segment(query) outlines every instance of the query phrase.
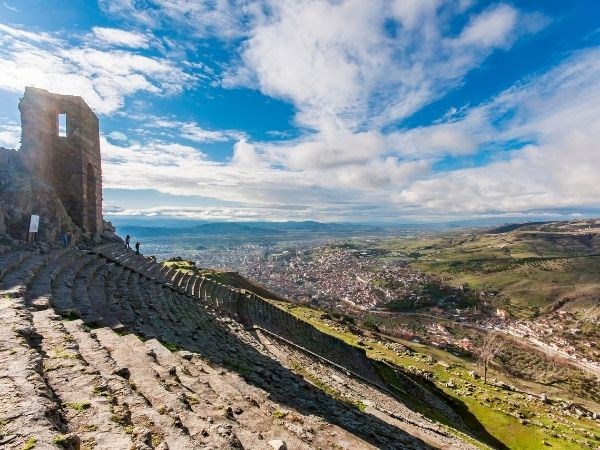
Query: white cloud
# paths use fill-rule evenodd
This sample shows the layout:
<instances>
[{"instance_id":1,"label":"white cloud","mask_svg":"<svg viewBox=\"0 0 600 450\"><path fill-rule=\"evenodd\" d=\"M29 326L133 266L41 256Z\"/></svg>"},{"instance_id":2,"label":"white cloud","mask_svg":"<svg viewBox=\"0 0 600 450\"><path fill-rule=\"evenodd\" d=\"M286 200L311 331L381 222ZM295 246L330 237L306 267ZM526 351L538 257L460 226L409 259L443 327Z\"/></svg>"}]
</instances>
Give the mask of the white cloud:
<instances>
[{"instance_id":1,"label":"white cloud","mask_svg":"<svg viewBox=\"0 0 600 450\"><path fill-rule=\"evenodd\" d=\"M291 101L297 107L297 123L319 130L333 124L355 130L367 127L379 127L403 119L459 83L467 72L474 68L497 47L506 48L518 37L530 29L520 26L523 14L506 3L473 15L458 36L450 34L448 23L466 10L465 2L415 1L378 1L347 0L335 2L316 2L302 0L295 2L271 2L271 13L250 26L241 54L242 65L230 71L224 80L224 86L247 85L257 87L265 94ZM386 32L386 23L397 22L393 33Z\"/></svg>"},{"instance_id":2,"label":"white cloud","mask_svg":"<svg viewBox=\"0 0 600 450\"><path fill-rule=\"evenodd\" d=\"M200 143L238 141L246 138L246 134L238 130L210 130L205 128L194 122L187 122L174 119L154 116L143 116L144 126L150 134L158 132L162 137L166 136L172 138L182 138L193 142Z\"/></svg>"},{"instance_id":3,"label":"white cloud","mask_svg":"<svg viewBox=\"0 0 600 450\"><path fill-rule=\"evenodd\" d=\"M195 142L223 142L235 139L240 139L244 137L244 133L233 130L218 130L220 131L208 130L203 128L194 123L182 123L178 131L180 136Z\"/></svg>"},{"instance_id":4,"label":"white cloud","mask_svg":"<svg viewBox=\"0 0 600 450\"><path fill-rule=\"evenodd\" d=\"M117 131L113 131L107 136L109 137L113 140L125 142L128 140L127 135L121 132Z\"/></svg>"},{"instance_id":5,"label":"white cloud","mask_svg":"<svg viewBox=\"0 0 600 450\"><path fill-rule=\"evenodd\" d=\"M142 209L111 207L109 214L115 216L171 217L184 218L202 220L220 220L247 221L270 220L278 221L285 217L288 220L307 220L313 218L315 211L311 208L305 208L291 209L287 207L276 207L278 206L260 208L240 206L222 206L176 207L166 205Z\"/></svg>"},{"instance_id":6,"label":"white cloud","mask_svg":"<svg viewBox=\"0 0 600 450\"><path fill-rule=\"evenodd\" d=\"M9 122L8 123L0 124L0 147L3 147L11 149L16 149L19 147L21 134L21 127L15 123Z\"/></svg>"},{"instance_id":7,"label":"white cloud","mask_svg":"<svg viewBox=\"0 0 600 450\"><path fill-rule=\"evenodd\" d=\"M479 213L492 211L507 212L599 205L600 189L598 171L600 161L600 49L590 49L574 55L546 74L533 78L502 93L490 102L468 111L463 121L454 123L454 127L468 133L472 126L468 122L474 117L478 118L478 132L484 131L489 134L489 140L496 141L497 160L480 167L462 169L436 174L414 183L408 188L394 195L398 207L418 206L424 210ZM535 142L507 153L502 160L501 148L516 140Z\"/></svg>"},{"instance_id":8,"label":"white cloud","mask_svg":"<svg viewBox=\"0 0 600 450\"><path fill-rule=\"evenodd\" d=\"M2 2L3 6L7 9L14 12L19 12L19 9L15 7L8 4L7 2Z\"/></svg>"},{"instance_id":9,"label":"white cloud","mask_svg":"<svg viewBox=\"0 0 600 450\"><path fill-rule=\"evenodd\" d=\"M117 28L93 27L92 31L94 38L102 41L108 44L133 48L148 48L149 44L148 42L149 38L146 35Z\"/></svg>"},{"instance_id":10,"label":"white cloud","mask_svg":"<svg viewBox=\"0 0 600 450\"><path fill-rule=\"evenodd\" d=\"M167 95L179 92L186 86L194 83L194 77L185 72L173 62L163 58L153 58L119 50L101 50L85 46L79 46L50 38L45 33L33 33L6 26L0 26L0 67L0 89L21 93L26 85L49 89L54 92L81 96L99 114L110 114L122 108L126 97L140 91L144 91L159 95Z\"/></svg>"},{"instance_id":11,"label":"white cloud","mask_svg":"<svg viewBox=\"0 0 600 450\"><path fill-rule=\"evenodd\" d=\"M126 20L133 20L148 26L157 27L175 25L184 33L191 33L197 37L215 36L227 38L235 38L243 35L246 28L244 23L261 12L263 2L251 0L201 0L197 1L181 0L155 0L151 2L140 2L136 0L99 0L99 4L104 11Z\"/></svg>"},{"instance_id":12,"label":"white cloud","mask_svg":"<svg viewBox=\"0 0 600 450\"><path fill-rule=\"evenodd\" d=\"M518 15L515 9L505 4L500 4L474 17L462 31L456 42L457 45L469 45L483 47L501 47L507 45L514 37L513 31L517 23Z\"/></svg>"},{"instance_id":13,"label":"white cloud","mask_svg":"<svg viewBox=\"0 0 600 450\"><path fill-rule=\"evenodd\" d=\"M227 87L242 85L259 88L264 94L291 101L297 109L298 124L320 130L326 124L342 125L352 130L374 123L378 126L406 117L459 82L465 74L497 47L507 48L518 36L533 30L520 20L527 16L510 5L501 3L478 14L472 14L458 37L451 34L449 23L460 15L468 12L472 2L467 0L371 0L311 1L247 0L211 1L155 0L150 4L133 0L101 0L100 5L108 13L152 27L170 26L196 37L212 36L226 40L244 38L238 63L234 59L221 83ZM396 22L395 33L386 32L386 24Z\"/></svg>"},{"instance_id":14,"label":"white cloud","mask_svg":"<svg viewBox=\"0 0 600 450\"><path fill-rule=\"evenodd\" d=\"M9 26L4 24L0 24L0 33L2 33L16 39L23 39L27 41L42 43L57 43L60 41L55 38L48 33L40 32L32 32Z\"/></svg>"},{"instance_id":15,"label":"white cloud","mask_svg":"<svg viewBox=\"0 0 600 450\"><path fill-rule=\"evenodd\" d=\"M253 167L261 165L265 163L264 159L257 152L256 147L248 142L243 138L234 145L234 150L232 159L233 163L240 166L249 167Z\"/></svg>"},{"instance_id":16,"label":"white cloud","mask_svg":"<svg viewBox=\"0 0 600 450\"><path fill-rule=\"evenodd\" d=\"M244 139L236 142L231 162L214 162L194 148L153 141L125 147L103 147L105 183L109 187L140 189L151 187L165 193L209 198L225 204L207 212L191 209L183 214L191 218L293 218L346 219L361 220L436 217L445 219L497 215L549 214L559 208L599 207L600 187L597 173L600 166L600 54L598 49L591 49L574 55L549 72L521 82L484 104L455 111L439 124L385 134L380 132L351 132L344 128L333 128L291 141L280 141L276 144L255 142ZM481 151L482 146L492 146L496 152L489 162L478 167L433 171L432 166L444 156L464 157ZM157 214L176 214L175 209L158 208ZM535 142L519 148L515 141ZM510 145L513 150L497 151Z\"/></svg>"},{"instance_id":17,"label":"white cloud","mask_svg":"<svg viewBox=\"0 0 600 450\"><path fill-rule=\"evenodd\" d=\"M442 4L442 0L395 0L392 4L392 10L393 16L399 20L403 27L409 29L413 29L417 26L419 26L425 22L430 22L432 18L436 15L438 9Z\"/></svg>"}]
</instances>

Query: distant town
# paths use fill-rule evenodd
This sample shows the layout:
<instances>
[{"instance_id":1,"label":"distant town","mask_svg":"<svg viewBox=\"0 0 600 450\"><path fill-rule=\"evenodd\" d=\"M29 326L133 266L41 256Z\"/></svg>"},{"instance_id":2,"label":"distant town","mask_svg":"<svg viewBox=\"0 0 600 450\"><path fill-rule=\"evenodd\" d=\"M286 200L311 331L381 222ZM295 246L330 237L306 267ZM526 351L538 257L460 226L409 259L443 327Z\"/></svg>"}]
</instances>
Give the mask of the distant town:
<instances>
[{"instance_id":1,"label":"distant town","mask_svg":"<svg viewBox=\"0 0 600 450\"><path fill-rule=\"evenodd\" d=\"M470 353L475 351L475 346L468 334L452 331L458 328L496 331L519 340L551 357L563 359L592 374L600 375L600 349L579 329L582 325L575 315L563 310L533 319L518 319L510 316L504 308L494 306L495 291L471 291L467 285L450 286L443 278L427 274L411 267L408 259L380 249L381 239L348 240L338 239L303 240L296 241L240 242L237 246L217 241L208 241L193 248L177 248L178 253L195 262L201 267L237 272L282 297L295 302L341 313L374 317L397 317L411 315L424 319L422 326L404 326L397 319L393 327L395 334L405 339L423 342L442 348ZM146 245L147 251L163 259L170 255L174 244L164 245L157 242Z\"/></svg>"}]
</instances>

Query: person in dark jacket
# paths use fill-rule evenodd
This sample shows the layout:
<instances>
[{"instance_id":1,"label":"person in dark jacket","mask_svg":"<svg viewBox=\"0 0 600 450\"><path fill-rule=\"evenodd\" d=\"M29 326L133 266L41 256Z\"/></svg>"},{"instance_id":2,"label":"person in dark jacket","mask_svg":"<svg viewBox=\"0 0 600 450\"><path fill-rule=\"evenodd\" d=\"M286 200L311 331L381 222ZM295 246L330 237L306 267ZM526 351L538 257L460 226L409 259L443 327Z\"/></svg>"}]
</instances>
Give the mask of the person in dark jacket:
<instances>
[{"instance_id":1,"label":"person in dark jacket","mask_svg":"<svg viewBox=\"0 0 600 450\"><path fill-rule=\"evenodd\" d=\"M135 250L136 248L135 252L137 256L138 255L140 254L140 243L139 241L135 243Z\"/></svg>"}]
</instances>

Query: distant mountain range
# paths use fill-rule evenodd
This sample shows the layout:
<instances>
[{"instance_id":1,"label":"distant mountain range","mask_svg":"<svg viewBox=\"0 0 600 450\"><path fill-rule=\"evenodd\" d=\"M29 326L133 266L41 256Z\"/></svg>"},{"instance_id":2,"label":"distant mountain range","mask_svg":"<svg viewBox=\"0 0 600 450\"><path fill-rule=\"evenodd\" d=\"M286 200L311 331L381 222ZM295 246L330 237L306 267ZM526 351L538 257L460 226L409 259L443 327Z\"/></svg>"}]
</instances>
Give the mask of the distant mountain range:
<instances>
[{"instance_id":1,"label":"distant mountain range","mask_svg":"<svg viewBox=\"0 0 600 450\"><path fill-rule=\"evenodd\" d=\"M312 234L316 236L342 236L363 235L386 236L410 232L433 232L465 228L490 227L497 227L493 232L504 232L523 227L539 225L547 222L532 221L508 222L504 219L496 218L475 219L449 222L425 223L359 223L339 222L327 223L312 221L267 222L263 221L251 222L211 222L186 219L115 217L109 217L117 228L117 232L121 236L129 234L138 238L188 236L230 236L277 237Z\"/></svg>"},{"instance_id":2,"label":"distant mountain range","mask_svg":"<svg viewBox=\"0 0 600 450\"><path fill-rule=\"evenodd\" d=\"M223 222L202 223L189 226L162 226L117 224L118 232L121 236L130 234L140 238L155 237L164 237L194 235L235 236L245 235L262 236L273 236L303 233L338 234L355 234L359 233L370 234L380 234L386 232L386 227L373 225L338 223L323 223L312 221L304 221L302 222L253 222L249 223Z\"/></svg>"}]
</instances>

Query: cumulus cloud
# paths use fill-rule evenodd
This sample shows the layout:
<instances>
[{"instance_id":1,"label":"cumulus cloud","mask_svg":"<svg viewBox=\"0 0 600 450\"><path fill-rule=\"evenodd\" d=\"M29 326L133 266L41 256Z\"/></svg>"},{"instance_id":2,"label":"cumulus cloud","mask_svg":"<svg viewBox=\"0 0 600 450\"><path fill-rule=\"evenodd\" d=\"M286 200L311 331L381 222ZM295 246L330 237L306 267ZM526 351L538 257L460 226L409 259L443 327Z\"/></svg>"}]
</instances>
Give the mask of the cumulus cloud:
<instances>
[{"instance_id":1,"label":"cumulus cloud","mask_svg":"<svg viewBox=\"0 0 600 450\"><path fill-rule=\"evenodd\" d=\"M472 126L467 123L474 117L478 118L478 131L487 130L489 141L495 142L496 160L486 165L437 174L415 182L408 188L394 195L394 200L398 206L418 205L425 210L466 211L474 213L521 211L597 205L600 192L597 173L600 166L600 49L591 49L577 53L547 73L524 82L502 93L492 100L467 112L464 120L452 124L467 133ZM514 149L503 154L503 147L509 147L513 141L534 142Z\"/></svg>"},{"instance_id":2,"label":"cumulus cloud","mask_svg":"<svg viewBox=\"0 0 600 450\"><path fill-rule=\"evenodd\" d=\"M234 150L232 160L234 164L246 167L255 167L260 165L264 163L264 159L258 153L255 146L247 141L246 139L242 139L234 145Z\"/></svg>"},{"instance_id":3,"label":"cumulus cloud","mask_svg":"<svg viewBox=\"0 0 600 450\"><path fill-rule=\"evenodd\" d=\"M302 0L294 2L270 2L270 13L250 27L241 54L241 65L230 72L223 81L225 86L246 85L259 88L264 94L292 101L298 110L297 119L299 124L319 130L334 123L353 130L389 124L407 117L460 82L464 75L497 48L507 48L516 38L530 29L520 26L525 15L509 4L500 4L490 9L470 14L470 19L458 35L454 36L447 25L451 19L463 14L468 5L457 1L442 2L433 0L414 2L381 0L369 2L350 0L335 2ZM385 29L389 24L392 31Z\"/></svg>"},{"instance_id":4,"label":"cumulus cloud","mask_svg":"<svg viewBox=\"0 0 600 450\"><path fill-rule=\"evenodd\" d=\"M110 114L122 108L127 96L143 91L159 95L167 95L179 92L187 85L193 84L195 78L168 59L140 55L121 50L95 48L85 45L80 46L42 33L34 33L0 24L0 67L0 89L21 93L27 85L48 89L58 93L81 95L96 112L103 114Z\"/></svg>"},{"instance_id":5,"label":"cumulus cloud","mask_svg":"<svg viewBox=\"0 0 600 450\"><path fill-rule=\"evenodd\" d=\"M154 0L150 3L131 0L101 0L100 5L107 13L151 27L175 26L184 33L198 38L213 37L227 41L242 40L241 51L222 79L223 87L243 86L257 88L267 95L291 101L297 108L297 120L299 124L320 130L324 123L341 123L352 130L373 122L383 124L403 119L459 82L465 74L496 48L508 48L521 34L532 31L532 17L507 4L502 3L481 12L468 13L472 2L464 0L375 0L367 2L360 0L326 1L299 0L291 2L278 0L251 1L247 0L214 1ZM456 37L448 23L462 14L468 14L468 22Z\"/></svg>"},{"instance_id":6,"label":"cumulus cloud","mask_svg":"<svg viewBox=\"0 0 600 450\"><path fill-rule=\"evenodd\" d=\"M243 139L236 142L231 162L215 162L195 148L154 141L139 145L103 147L105 182L110 187L141 189L149 186L168 194L198 196L236 205L204 213L192 209L186 213L189 217L216 218L293 218L308 217L324 219L387 220L430 217L445 218L472 216L546 214L567 208L597 206L600 193L597 170L600 165L600 76L600 50L590 49L573 55L548 73L526 79L483 104L453 112L440 123L391 133L373 132L354 133L340 128L274 144ZM448 156L463 157L493 150L489 161L476 167L437 171L432 168L439 159ZM165 210L159 214L176 214Z\"/></svg>"}]
</instances>

